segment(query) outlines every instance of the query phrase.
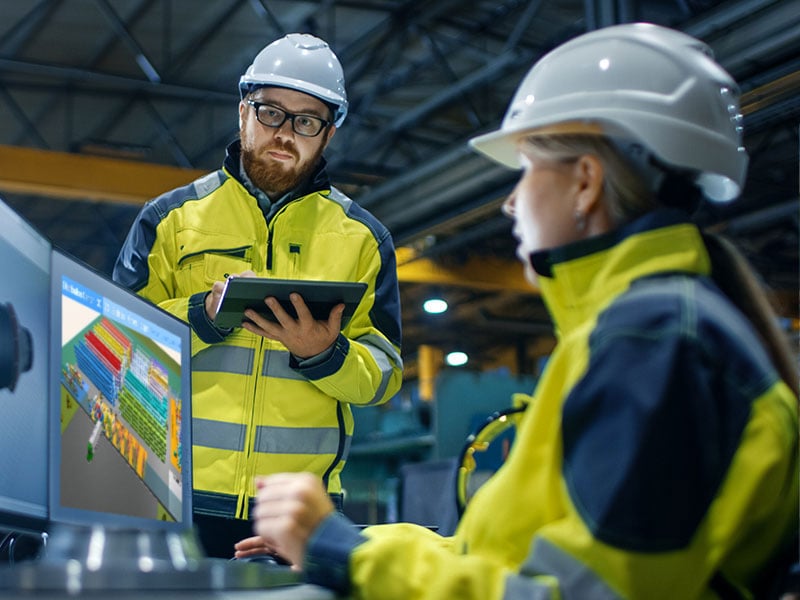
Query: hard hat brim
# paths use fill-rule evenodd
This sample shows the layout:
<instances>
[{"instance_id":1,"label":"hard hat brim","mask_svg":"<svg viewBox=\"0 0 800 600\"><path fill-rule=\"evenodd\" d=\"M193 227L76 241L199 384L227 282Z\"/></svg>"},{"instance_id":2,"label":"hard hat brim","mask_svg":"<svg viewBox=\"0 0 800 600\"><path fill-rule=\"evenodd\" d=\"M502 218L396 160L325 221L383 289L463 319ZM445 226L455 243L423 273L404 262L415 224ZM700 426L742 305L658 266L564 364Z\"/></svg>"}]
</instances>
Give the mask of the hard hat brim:
<instances>
[{"instance_id":1,"label":"hard hat brim","mask_svg":"<svg viewBox=\"0 0 800 600\"><path fill-rule=\"evenodd\" d=\"M522 137L534 136L580 134L585 135L603 135L608 133L607 129L597 122L573 120L535 127L525 126L509 129L500 129L471 139L469 143L472 148L491 159L510 168L521 169L517 151L517 143Z\"/></svg>"}]
</instances>

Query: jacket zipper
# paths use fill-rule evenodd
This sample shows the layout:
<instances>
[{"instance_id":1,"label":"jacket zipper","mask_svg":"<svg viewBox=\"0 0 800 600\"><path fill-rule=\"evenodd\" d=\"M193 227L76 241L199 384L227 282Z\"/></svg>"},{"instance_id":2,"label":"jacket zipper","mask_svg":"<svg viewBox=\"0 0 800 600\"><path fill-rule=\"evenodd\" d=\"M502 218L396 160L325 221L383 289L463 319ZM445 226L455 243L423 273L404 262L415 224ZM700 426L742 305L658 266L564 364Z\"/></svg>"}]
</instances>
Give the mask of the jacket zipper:
<instances>
[{"instance_id":1,"label":"jacket zipper","mask_svg":"<svg viewBox=\"0 0 800 600\"><path fill-rule=\"evenodd\" d=\"M242 472L240 478L240 490L238 496L236 514L239 519L249 519L249 498L248 489L255 470L250 464L255 441L256 429L254 425L255 419L256 400L258 384L263 362L264 338L260 338L255 349L253 381L250 398L249 417L246 421L246 431Z\"/></svg>"},{"instance_id":2,"label":"jacket zipper","mask_svg":"<svg viewBox=\"0 0 800 600\"><path fill-rule=\"evenodd\" d=\"M267 221L268 235L266 254L266 270L271 271L273 267L273 240L274 234L273 227L276 220L290 205L297 201L297 198L288 202L284 205Z\"/></svg>"},{"instance_id":3,"label":"jacket zipper","mask_svg":"<svg viewBox=\"0 0 800 600\"><path fill-rule=\"evenodd\" d=\"M332 472L341 461L343 456L346 437L346 431L344 421L343 411L341 403L337 401L336 408L337 420L339 432L339 441L336 454L334 457L332 462L323 475L322 479L326 489L327 489L330 476Z\"/></svg>"},{"instance_id":4,"label":"jacket zipper","mask_svg":"<svg viewBox=\"0 0 800 600\"><path fill-rule=\"evenodd\" d=\"M273 231L272 227L268 225L268 236L266 254L266 270L270 271L272 270L273 254Z\"/></svg>"}]
</instances>

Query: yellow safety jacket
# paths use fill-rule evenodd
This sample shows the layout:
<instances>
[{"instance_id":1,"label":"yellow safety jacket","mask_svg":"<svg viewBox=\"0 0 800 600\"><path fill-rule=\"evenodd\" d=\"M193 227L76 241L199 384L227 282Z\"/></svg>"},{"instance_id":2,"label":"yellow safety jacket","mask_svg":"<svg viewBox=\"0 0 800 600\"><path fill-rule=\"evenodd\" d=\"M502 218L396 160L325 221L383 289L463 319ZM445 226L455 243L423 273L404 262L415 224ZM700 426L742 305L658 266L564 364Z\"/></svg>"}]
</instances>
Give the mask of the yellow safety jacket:
<instances>
[{"instance_id":1,"label":"yellow safety jacket","mask_svg":"<svg viewBox=\"0 0 800 600\"><path fill-rule=\"evenodd\" d=\"M393 242L387 229L366 211L330 185L322 164L305 187L271 206L265 215L240 172L239 143L230 145L223 168L147 203L136 219L115 266L113 278L192 325L192 412L194 511L203 514L247 519L255 475L286 471L311 471L323 478L330 493L341 492L340 474L346 460L353 431L352 405L379 404L389 399L400 388L402 369L399 295ZM217 329L205 314L204 299L214 282L249 269L261 277L366 282L366 294L347 326L322 360L299 363L282 344L236 328L230 333Z\"/></svg>"},{"instance_id":2,"label":"yellow safety jacket","mask_svg":"<svg viewBox=\"0 0 800 600\"><path fill-rule=\"evenodd\" d=\"M557 328L558 342L523 416L507 461L472 498L453 537L444 538L413 524L380 525L358 533L339 515L328 516L309 543L305 562L307 579L352 594L352 598L411 599L699 599L749 597L765 567L798 535L798 399L777 374L748 322L708 278L710 262L698 229L671 213L650 214L618 232L533 256L543 295Z\"/></svg>"}]
</instances>

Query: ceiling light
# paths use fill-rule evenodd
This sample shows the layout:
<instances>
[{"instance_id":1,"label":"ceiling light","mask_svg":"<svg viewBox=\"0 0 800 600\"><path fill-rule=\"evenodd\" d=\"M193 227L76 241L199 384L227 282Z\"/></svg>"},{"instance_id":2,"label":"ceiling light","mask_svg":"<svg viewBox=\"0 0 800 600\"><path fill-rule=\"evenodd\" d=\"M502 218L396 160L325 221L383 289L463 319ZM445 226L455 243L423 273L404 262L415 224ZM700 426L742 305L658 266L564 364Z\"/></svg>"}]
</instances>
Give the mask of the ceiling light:
<instances>
[{"instance_id":1,"label":"ceiling light","mask_svg":"<svg viewBox=\"0 0 800 600\"><path fill-rule=\"evenodd\" d=\"M423 305L423 309L430 314L440 314L445 312L448 308L448 304L444 299L438 298L430 298L425 301Z\"/></svg>"},{"instance_id":2,"label":"ceiling light","mask_svg":"<svg viewBox=\"0 0 800 600\"><path fill-rule=\"evenodd\" d=\"M468 356L466 353L459 351L455 351L447 354L445 358L446 364L450 366L461 366L465 365L468 361Z\"/></svg>"}]
</instances>

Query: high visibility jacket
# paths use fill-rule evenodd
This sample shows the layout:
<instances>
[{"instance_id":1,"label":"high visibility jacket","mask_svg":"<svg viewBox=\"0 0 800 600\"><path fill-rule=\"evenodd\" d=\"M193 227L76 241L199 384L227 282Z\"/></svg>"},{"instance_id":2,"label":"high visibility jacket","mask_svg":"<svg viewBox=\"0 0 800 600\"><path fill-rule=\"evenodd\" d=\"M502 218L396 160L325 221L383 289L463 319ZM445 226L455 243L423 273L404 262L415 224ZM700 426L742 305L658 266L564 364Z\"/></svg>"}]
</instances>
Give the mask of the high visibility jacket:
<instances>
[{"instance_id":1,"label":"high visibility jacket","mask_svg":"<svg viewBox=\"0 0 800 600\"><path fill-rule=\"evenodd\" d=\"M504 465L472 498L453 537L444 538L413 524L379 525L360 534L333 514L318 528L307 549L306 572L311 582L334 582L342 591L352 584L352 598L406 599L686 599L747 596L760 572L798 532L798 433L797 398L776 372L748 322L708 278L710 261L697 228L665 212L648 215L619 232L534 255L541 289L557 329L558 342L517 429L514 444Z\"/></svg>"},{"instance_id":2,"label":"high visibility jacket","mask_svg":"<svg viewBox=\"0 0 800 600\"><path fill-rule=\"evenodd\" d=\"M247 519L249 501L254 495L254 475L287 471L311 471L323 478L330 493L341 492L340 473L346 460L353 431L352 405L378 404L387 400L400 388L402 371L399 296L393 241L386 227L328 183L323 163L305 187L270 207L265 215L240 174L239 143L230 145L223 168L187 185L156 198L144 207L133 225L115 266L113 278L192 325L192 422L195 513ZM300 364L282 344L236 328L229 334L216 328L205 314L204 299L214 282L250 269L260 277L361 282L368 284L365 296L324 360Z\"/></svg>"}]
</instances>

